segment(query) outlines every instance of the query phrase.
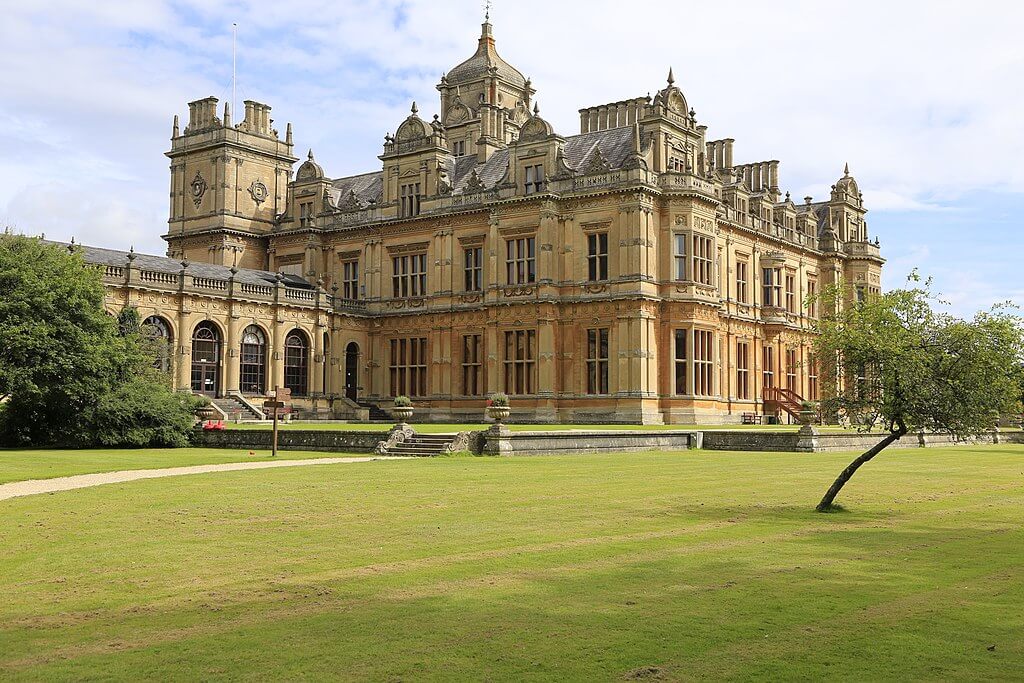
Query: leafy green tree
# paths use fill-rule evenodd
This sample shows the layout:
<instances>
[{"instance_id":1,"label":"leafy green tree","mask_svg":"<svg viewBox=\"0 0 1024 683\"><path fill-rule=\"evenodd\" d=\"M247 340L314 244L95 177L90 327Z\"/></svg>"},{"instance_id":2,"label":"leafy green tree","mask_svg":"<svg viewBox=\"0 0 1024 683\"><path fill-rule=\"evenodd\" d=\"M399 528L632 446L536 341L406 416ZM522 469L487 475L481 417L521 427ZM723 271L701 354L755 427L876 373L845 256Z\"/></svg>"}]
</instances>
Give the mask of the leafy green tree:
<instances>
[{"instance_id":1,"label":"leafy green tree","mask_svg":"<svg viewBox=\"0 0 1024 683\"><path fill-rule=\"evenodd\" d=\"M104 291L98 270L67 249L34 238L5 234L0 236L0 406L0 442L10 445L116 446L181 445L192 422L192 398L174 394L167 380L152 369L152 359L139 330L137 311L125 310L116 318L104 312Z\"/></svg>"},{"instance_id":2,"label":"leafy green tree","mask_svg":"<svg viewBox=\"0 0 1024 683\"><path fill-rule=\"evenodd\" d=\"M879 443L857 458L840 474L817 506L817 511L828 511L842 488L859 468L909 431L934 430L965 438L993 429L997 414L1010 410L1020 395L1019 366L1024 350L1020 319L1002 308L977 314L973 320L962 320L935 310L929 284L913 274L909 288L891 291L854 304L842 305L846 288L841 285L823 292L823 309L832 311L820 320L815 350L823 377L832 378L831 395L822 403L825 410L865 430L882 429L887 433Z\"/></svg>"}]
</instances>

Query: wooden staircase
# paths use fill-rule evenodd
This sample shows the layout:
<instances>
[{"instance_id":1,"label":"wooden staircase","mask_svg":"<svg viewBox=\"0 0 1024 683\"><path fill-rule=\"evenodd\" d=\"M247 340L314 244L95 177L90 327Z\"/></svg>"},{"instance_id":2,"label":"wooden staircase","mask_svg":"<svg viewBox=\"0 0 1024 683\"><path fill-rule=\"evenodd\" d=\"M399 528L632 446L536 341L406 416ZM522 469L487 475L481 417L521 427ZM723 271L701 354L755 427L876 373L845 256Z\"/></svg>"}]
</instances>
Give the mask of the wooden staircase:
<instances>
[{"instance_id":1,"label":"wooden staircase","mask_svg":"<svg viewBox=\"0 0 1024 683\"><path fill-rule=\"evenodd\" d=\"M763 394L763 410L765 414L775 414L783 410L795 419L799 420L799 414L802 410L803 398L793 390L775 387L765 388Z\"/></svg>"}]
</instances>

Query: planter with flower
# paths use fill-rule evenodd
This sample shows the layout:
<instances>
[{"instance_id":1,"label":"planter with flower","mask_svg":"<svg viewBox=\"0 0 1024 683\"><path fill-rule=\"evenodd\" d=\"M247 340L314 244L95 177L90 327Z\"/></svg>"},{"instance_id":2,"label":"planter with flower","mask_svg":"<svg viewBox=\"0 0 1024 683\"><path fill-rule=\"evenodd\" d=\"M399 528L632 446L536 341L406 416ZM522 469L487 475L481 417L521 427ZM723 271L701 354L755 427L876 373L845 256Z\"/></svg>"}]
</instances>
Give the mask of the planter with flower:
<instances>
[{"instance_id":1,"label":"planter with flower","mask_svg":"<svg viewBox=\"0 0 1024 683\"><path fill-rule=\"evenodd\" d=\"M488 416L500 424L510 415L509 397L505 393L499 392L491 395L487 402L487 412Z\"/></svg>"},{"instance_id":2,"label":"planter with flower","mask_svg":"<svg viewBox=\"0 0 1024 683\"><path fill-rule=\"evenodd\" d=\"M801 407L798 417L801 425L810 425L817 421L819 409L818 402L803 400L800 405Z\"/></svg>"},{"instance_id":3,"label":"planter with flower","mask_svg":"<svg viewBox=\"0 0 1024 683\"><path fill-rule=\"evenodd\" d=\"M402 395L402 396L395 397L394 402L393 414L402 422L406 422L412 417L414 410L411 399L407 396Z\"/></svg>"}]
</instances>

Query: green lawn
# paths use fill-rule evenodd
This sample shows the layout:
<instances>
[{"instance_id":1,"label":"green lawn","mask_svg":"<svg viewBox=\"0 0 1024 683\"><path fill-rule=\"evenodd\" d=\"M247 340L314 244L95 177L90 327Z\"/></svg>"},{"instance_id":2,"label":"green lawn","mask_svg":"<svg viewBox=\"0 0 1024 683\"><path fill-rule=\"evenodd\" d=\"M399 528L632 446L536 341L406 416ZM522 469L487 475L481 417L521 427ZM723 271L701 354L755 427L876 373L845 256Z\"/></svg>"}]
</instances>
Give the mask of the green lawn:
<instances>
[{"instance_id":1,"label":"green lawn","mask_svg":"<svg viewBox=\"0 0 1024 683\"><path fill-rule=\"evenodd\" d=\"M848 512L824 515L809 511L851 455L699 452L511 458L441 458L208 474L122 484L0 501L0 680L551 680L557 681L738 679L743 680L1014 680L1024 665L1024 446L887 451L860 471L839 499Z\"/></svg>"},{"instance_id":2,"label":"green lawn","mask_svg":"<svg viewBox=\"0 0 1024 683\"><path fill-rule=\"evenodd\" d=\"M210 464L272 460L269 451L258 450L251 457L248 450L201 448L184 448L180 449L143 449L23 450L0 450L0 484L17 481L122 470L149 469ZM355 455L370 455L301 451L280 451L277 459L298 459Z\"/></svg>"}]
</instances>

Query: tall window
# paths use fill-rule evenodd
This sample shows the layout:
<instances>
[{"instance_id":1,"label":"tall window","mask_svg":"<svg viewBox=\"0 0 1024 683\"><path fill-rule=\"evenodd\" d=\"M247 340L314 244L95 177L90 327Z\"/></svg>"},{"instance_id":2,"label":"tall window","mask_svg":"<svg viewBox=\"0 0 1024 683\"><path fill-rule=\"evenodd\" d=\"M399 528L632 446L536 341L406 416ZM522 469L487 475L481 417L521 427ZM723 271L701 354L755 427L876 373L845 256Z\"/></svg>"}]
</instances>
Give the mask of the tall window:
<instances>
[{"instance_id":1,"label":"tall window","mask_svg":"<svg viewBox=\"0 0 1024 683\"><path fill-rule=\"evenodd\" d=\"M536 277L535 266L535 237L510 239L506 241L507 284L525 284L535 282Z\"/></svg>"},{"instance_id":2,"label":"tall window","mask_svg":"<svg viewBox=\"0 0 1024 683\"><path fill-rule=\"evenodd\" d=\"M608 233L596 233L588 234L588 279L591 281L603 281L608 279Z\"/></svg>"},{"instance_id":3,"label":"tall window","mask_svg":"<svg viewBox=\"0 0 1024 683\"><path fill-rule=\"evenodd\" d=\"M736 300L741 303L748 303L748 263L745 261L737 261L736 266Z\"/></svg>"},{"instance_id":4,"label":"tall window","mask_svg":"<svg viewBox=\"0 0 1024 683\"><path fill-rule=\"evenodd\" d=\"M427 338L412 338L410 339L391 339L390 344L390 383L392 396L422 396L427 394Z\"/></svg>"},{"instance_id":5,"label":"tall window","mask_svg":"<svg viewBox=\"0 0 1024 683\"><path fill-rule=\"evenodd\" d=\"M299 204L300 214L300 226L305 227L312 224L313 218L313 202L303 202Z\"/></svg>"},{"instance_id":6,"label":"tall window","mask_svg":"<svg viewBox=\"0 0 1024 683\"><path fill-rule=\"evenodd\" d=\"M191 387L193 392L214 396L219 395L221 336L214 324L208 321L203 321L196 326L192 338L192 352Z\"/></svg>"},{"instance_id":7,"label":"tall window","mask_svg":"<svg viewBox=\"0 0 1024 683\"><path fill-rule=\"evenodd\" d=\"M816 360L812 359L809 363L808 368L808 400L817 401L819 396L818 379L818 368Z\"/></svg>"},{"instance_id":8,"label":"tall window","mask_svg":"<svg viewBox=\"0 0 1024 683\"><path fill-rule=\"evenodd\" d=\"M808 316L812 318L817 318L817 284L815 280L809 280L807 282L807 293L808 301L807 306Z\"/></svg>"},{"instance_id":9,"label":"tall window","mask_svg":"<svg viewBox=\"0 0 1024 683\"><path fill-rule=\"evenodd\" d=\"M675 280L682 281L687 280L687 250L686 246L687 242L686 235L680 234L676 234L673 239L674 241L674 276Z\"/></svg>"},{"instance_id":10,"label":"tall window","mask_svg":"<svg viewBox=\"0 0 1024 683\"><path fill-rule=\"evenodd\" d=\"M420 183L413 183L405 184L400 187L400 217L411 217L419 215L420 211Z\"/></svg>"},{"instance_id":11,"label":"tall window","mask_svg":"<svg viewBox=\"0 0 1024 683\"><path fill-rule=\"evenodd\" d=\"M465 144L465 140L454 142L453 147L453 156L458 157L464 156L466 152Z\"/></svg>"},{"instance_id":12,"label":"tall window","mask_svg":"<svg viewBox=\"0 0 1024 683\"><path fill-rule=\"evenodd\" d=\"M675 393L679 395L684 395L689 393L687 382L687 330L675 330Z\"/></svg>"},{"instance_id":13,"label":"tall window","mask_svg":"<svg viewBox=\"0 0 1024 683\"><path fill-rule=\"evenodd\" d=\"M426 253L397 256L393 257L393 297L398 298L426 296Z\"/></svg>"},{"instance_id":14,"label":"tall window","mask_svg":"<svg viewBox=\"0 0 1024 683\"><path fill-rule=\"evenodd\" d=\"M463 395L479 395L483 392L482 371L481 336L477 334L463 335L462 371L463 377Z\"/></svg>"},{"instance_id":15,"label":"tall window","mask_svg":"<svg viewBox=\"0 0 1024 683\"><path fill-rule=\"evenodd\" d=\"M762 389L774 388L774 351L773 347L767 345L763 347L762 358Z\"/></svg>"},{"instance_id":16,"label":"tall window","mask_svg":"<svg viewBox=\"0 0 1024 683\"><path fill-rule=\"evenodd\" d=\"M308 392L309 358L309 344L305 335L298 330L294 330L287 335L285 340L284 369L284 386L290 390L294 396L305 396Z\"/></svg>"},{"instance_id":17,"label":"tall window","mask_svg":"<svg viewBox=\"0 0 1024 683\"><path fill-rule=\"evenodd\" d=\"M736 361L737 367L737 399L750 399L749 362L749 346L747 342L737 342L737 357Z\"/></svg>"},{"instance_id":18,"label":"tall window","mask_svg":"<svg viewBox=\"0 0 1024 683\"><path fill-rule=\"evenodd\" d=\"M703 236L693 235L693 279L700 284L709 285L713 285L713 259L712 255L713 245L713 239Z\"/></svg>"},{"instance_id":19,"label":"tall window","mask_svg":"<svg viewBox=\"0 0 1024 683\"><path fill-rule=\"evenodd\" d=\"M149 316L143 322L141 330L143 337L149 342L153 356L153 367L164 372L170 372L171 365L172 336L170 326L164 319L158 316Z\"/></svg>"},{"instance_id":20,"label":"tall window","mask_svg":"<svg viewBox=\"0 0 1024 683\"><path fill-rule=\"evenodd\" d=\"M359 298L359 285L358 264L358 260L351 260L342 262L342 285L341 290L343 299L350 300L355 300Z\"/></svg>"},{"instance_id":21,"label":"tall window","mask_svg":"<svg viewBox=\"0 0 1024 683\"><path fill-rule=\"evenodd\" d=\"M470 247L464 249L464 283L465 291L469 292L482 291L483 270L482 247Z\"/></svg>"},{"instance_id":22,"label":"tall window","mask_svg":"<svg viewBox=\"0 0 1024 683\"><path fill-rule=\"evenodd\" d=\"M796 372L797 366L797 353L795 349L791 348L786 348L786 387L791 390L796 391L799 389Z\"/></svg>"},{"instance_id":23,"label":"tall window","mask_svg":"<svg viewBox=\"0 0 1024 683\"><path fill-rule=\"evenodd\" d=\"M763 274L762 281L763 289L761 306L765 307L781 307L782 303L781 292L781 268L763 268Z\"/></svg>"},{"instance_id":24,"label":"tall window","mask_svg":"<svg viewBox=\"0 0 1024 683\"><path fill-rule=\"evenodd\" d=\"M243 332L240 351L240 388L243 393L261 395L266 393L266 337L260 328L254 325L249 325Z\"/></svg>"},{"instance_id":25,"label":"tall window","mask_svg":"<svg viewBox=\"0 0 1024 683\"><path fill-rule=\"evenodd\" d=\"M505 332L505 391L509 394L530 394L535 393L534 387L535 383L536 335L534 330L517 330Z\"/></svg>"},{"instance_id":26,"label":"tall window","mask_svg":"<svg viewBox=\"0 0 1024 683\"><path fill-rule=\"evenodd\" d=\"M695 329L693 333L694 391L695 396L710 396L714 395L713 380L713 332L706 330Z\"/></svg>"},{"instance_id":27,"label":"tall window","mask_svg":"<svg viewBox=\"0 0 1024 683\"><path fill-rule=\"evenodd\" d=\"M529 195L536 193L543 192L545 188L545 182L544 169L543 165L532 165L525 167L525 194Z\"/></svg>"},{"instance_id":28,"label":"tall window","mask_svg":"<svg viewBox=\"0 0 1024 683\"><path fill-rule=\"evenodd\" d=\"M609 394L609 330L605 328L587 330L587 356L586 360L587 372L587 394Z\"/></svg>"},{"instance_id":29,"label":"tall window","mask_svg":"<svg viewBox=\"0 0 1024 683\"><path fill-rule=\"evenodd\" d=\"M794 313L798 312L796 311L795 273L787 270L785 277L785 307L787 312Z\"/></svg>"}]
</instances>

